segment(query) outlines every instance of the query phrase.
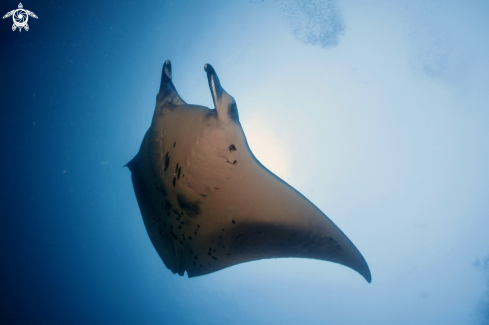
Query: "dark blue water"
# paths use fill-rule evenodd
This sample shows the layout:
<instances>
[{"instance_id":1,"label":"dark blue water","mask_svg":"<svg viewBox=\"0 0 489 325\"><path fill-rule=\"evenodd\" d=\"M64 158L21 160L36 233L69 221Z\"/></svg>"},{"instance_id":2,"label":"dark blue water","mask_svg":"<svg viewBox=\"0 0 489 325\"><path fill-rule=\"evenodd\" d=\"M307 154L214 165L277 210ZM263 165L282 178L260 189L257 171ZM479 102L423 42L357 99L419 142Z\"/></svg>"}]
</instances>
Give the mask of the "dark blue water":
<instances>
[{"instance_id":1,"label":"dark blue water","mask_svg":"<svg viewBox=\"0 0 489 325\"><path fill-rule=\"evenodd\" d=\"M65 1L23 2L39 19L29 18L30 31L12 32L12 18L0 20L0 300L0 323L5 324L361 324L488 324L488 238L489 148L487 83L489 79L487 4L473 1L464 6L452 1L447 7L436 2L391 4L382 2L248 1ZM145 231L126 164L136 153L151 120L163 62L171 58L175 85L186 102L213 107L203 67L208 61L216 68L224 86L237 100L243 127L258 158L322 209L347 233L369 262L374 280L370 285L351 270L325 262L294 259L252 262L195 279L170 274L156 253ZM3 0L0 5L2 15L18 7L17 1Z\"/></svg>"},{"instance_id":2,"label":"dark blue water","mask_svg":"<svg viewBox=\"0 0 489 325\"><path fill-rule=\"evenodd\" d=\"M130 80L144 56L144 30L153 20L167 18L161 4L139 4L123 2L92 2L54 1L41 3L32 9L40 19L29 19L29 32L13 33L5 20L1 31L2 97L1 139L2 151L2 209L1 243L2 269L0 318L7 324L48 323L54 324L127 323L175 320L173 315L163 318L143 312L155 302L142 290L141 282L147 275L138 245L135 241L144 229L134 232L131 220L141 222L132 192L129 174L122 166L135 154L136 146L128 147L125 143L140 140L143 134L136 134L129 124L127 113L137 118L140 113L137 107L137 92L150 86ZM16 1L1 3L2 12L18 7ZM175 42L175 33L169 32L165 39L171 43ZM162 50L161 59L173 56L170 50ZM25 8L33 7L35 3L25 3ZM159 84L152 82L153 93ZM156 82L158 72L153 76Z\"/></svg>"}]
</instances>

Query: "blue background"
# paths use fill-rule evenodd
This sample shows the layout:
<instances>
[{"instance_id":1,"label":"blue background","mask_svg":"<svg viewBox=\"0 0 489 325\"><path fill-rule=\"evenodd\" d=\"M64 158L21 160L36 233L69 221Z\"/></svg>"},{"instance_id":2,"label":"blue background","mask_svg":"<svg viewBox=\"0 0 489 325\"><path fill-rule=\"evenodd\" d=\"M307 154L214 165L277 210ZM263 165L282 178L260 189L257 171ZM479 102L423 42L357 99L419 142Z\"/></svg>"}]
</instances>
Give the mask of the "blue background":
<instances>
[{"instance_id":1,"label":"blue background","mask_svg":"<svg viewBox=\"0 0 489 325\"><path fill-rule=\"evenodd\" d=\"M11 32L12 18L0 20L0 176L0 322L7 324L414 324L489 324L489 90L489 3L482 1L301 1L297 0L245 1L65 1L22 2L40 18L27 20L31 30ZM226 91L236 98L242 126L258 160L309 198L343 230L365 256L374 277L371 285L350 269L332 263L301 259L278 259L246 263L198 278L179 277L168 271L149 242L125 165L136 153L152 117L163 61L172 59L174 83L182 98L190 103L213 107L203 66L212 63ZM17 1L5 0L0 3L0 15L17 8Z\"/></svg>"}]
</instances>

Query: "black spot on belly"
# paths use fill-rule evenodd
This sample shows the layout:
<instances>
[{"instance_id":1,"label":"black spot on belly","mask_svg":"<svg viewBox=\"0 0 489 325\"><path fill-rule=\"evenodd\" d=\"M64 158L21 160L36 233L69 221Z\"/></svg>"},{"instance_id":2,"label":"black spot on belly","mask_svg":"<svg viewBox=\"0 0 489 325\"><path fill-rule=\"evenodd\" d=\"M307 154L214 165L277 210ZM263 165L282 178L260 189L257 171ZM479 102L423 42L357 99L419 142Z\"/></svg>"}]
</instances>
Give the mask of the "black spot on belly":
<instances>
[{"instance_id":1,"label":"black spot on belly","mask_svg":"<svg viewBox=\"0 0 489 325\"><path fill-rule=\"evenodd\" d=\"M167 196L166 189L165 191L164 187L160 186L157 186L157 190L165 196Z\"/></svg>"},{"instance_id":2,"label":"black spot on belly","mask_svg":"<svg viewBox=\"0 0 489 325\"><path fill-rule=\"evenodd\" d=\"M176 183L176 179L174 176L173 181L173 187L175 187Z\"/></svg>"},{"instance_id":3,"label":"black spot on belly","mask_svg":"<svg viewBox=\"0 0 489 325\"><path fill-rule=\"evenodd\" d=\"M179 163L177 161L175 172L177 172L179 167Z\"/></svg>"},{"instance_id":4,"label":"black spot on belly","mask_svg":"<svg viewBox=\"0 0 489 325\"><path fill-rule=\"evenodd\" d=\"M176 144L176 140L173 145L173 148L175 148Z\"/></svg>"},{"instance_id":5,"label":"black spot on belly","mask_svg":"<svg viewBox=\"0 0 489 325\"><path fill-rule=\"evenodd\" d=\"M237 150L234 144L232 144L229 146L229 150L230 152L235 151Z\"/></svg>"},{"instance_id":6,"label":"black spot on belly","mask_svg":"<svg viewBox=\"0 0 489 325\"><path fill-rule=\"evenodd\" d=\"M167 169L169 165L170 161L170 159L169 152L167 152L165 156L164 172L166 172Z\"/></svg>"},{"instance_id":7,"label":"black spot on belly","mask_svg":"<svg viewBox=\"0 0 489 325\"><path fill-rule=\"evenodd\" d=\"M181 178L180 177L181 169L181 167L178 168L177 179Z\"/></svg>"},{"instance_id":8,"label":"black spot on belly","mask_svg":"<svg viewBox=\"0 0 489 325\"><path fill-rule=\"evenodd\" d=\"M237 222L234 220L232 220L232 223L235 224Z\"/></svg>"},{"instance_id":9,"label":"black spot on belly","mask_svg":"<svg viewBox=\"0 0 489 325\"><path fill-rule=\"evenodd\" d=\"M188 200L184 195L180 194L177 195L177 200L180 207L182 209L186 212L187 216L191 217L199 214L200 213L200 209L198 203L195 203Z\"/></svg>"}]
</instances>

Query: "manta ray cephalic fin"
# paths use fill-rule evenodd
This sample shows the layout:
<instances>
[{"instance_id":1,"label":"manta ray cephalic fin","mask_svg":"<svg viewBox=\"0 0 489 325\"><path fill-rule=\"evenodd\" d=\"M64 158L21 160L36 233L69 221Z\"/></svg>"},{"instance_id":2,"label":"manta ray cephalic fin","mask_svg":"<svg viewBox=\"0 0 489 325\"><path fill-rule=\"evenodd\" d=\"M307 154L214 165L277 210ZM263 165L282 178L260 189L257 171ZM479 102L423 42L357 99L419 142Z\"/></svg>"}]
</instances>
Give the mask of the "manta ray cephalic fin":
<instances>
[{"instance_id":1,"label":"manta ray cephalic fin","mask_svg":"<svg viewBox=\"0 0 489 325\"><path fill-rule=\"evenodd\" d=\"M233 97L228 94L222 87L220 83L219 79L213 67L209 64L205 64L204 68L207 73L208 80L209 86L215 107L218 115L221 120L231 120L235 122L239 121L239 116L236 103Z\"/></svg>"},{"instance_id":2,"label":"manta ray cephalic fin","mask_svg":"<svg viewBox=\"0 0 489 325\"><path fill-rule=\"evenodd\" d=\"M160 104L165 105L169 104L172 105L182 105L186 104L179 95L174 86L172 80L172 72L171 63L168 59L164 64L162 74L159 93L158 92L157 100Z\"/></svg>"}]
</instances>

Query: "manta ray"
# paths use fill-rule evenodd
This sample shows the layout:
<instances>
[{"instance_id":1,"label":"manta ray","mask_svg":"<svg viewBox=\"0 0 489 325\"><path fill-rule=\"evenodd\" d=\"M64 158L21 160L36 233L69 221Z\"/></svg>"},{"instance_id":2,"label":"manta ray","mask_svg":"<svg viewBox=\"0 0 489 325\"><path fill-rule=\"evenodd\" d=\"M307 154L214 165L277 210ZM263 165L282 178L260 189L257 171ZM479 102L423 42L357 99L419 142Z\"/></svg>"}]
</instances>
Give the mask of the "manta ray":
<instances>
[{"instance_id":1,"label":"manta ray","mask_svg":"<svg viewBox=\"0 0 489 325\"><path fill-rule=\"evenodd\" d=\"M241 263L263 259L292 257L317 259L341 264L355 270L371 283L370 270L363 256L343 232L317 207L292 187L275 175L258 161L251 151L240 123L236 101L222 87L214 68L209 64L204 65L215 109L188 104L178 94L172 80L171 61L165 61L163 68L160 88L151 125L145 135L138 153L126 166L130 169L133 186L146 229L154 247L168 269L183 276L186 271L189 278L208 274Z\"/></svg>"}]
</instances>

